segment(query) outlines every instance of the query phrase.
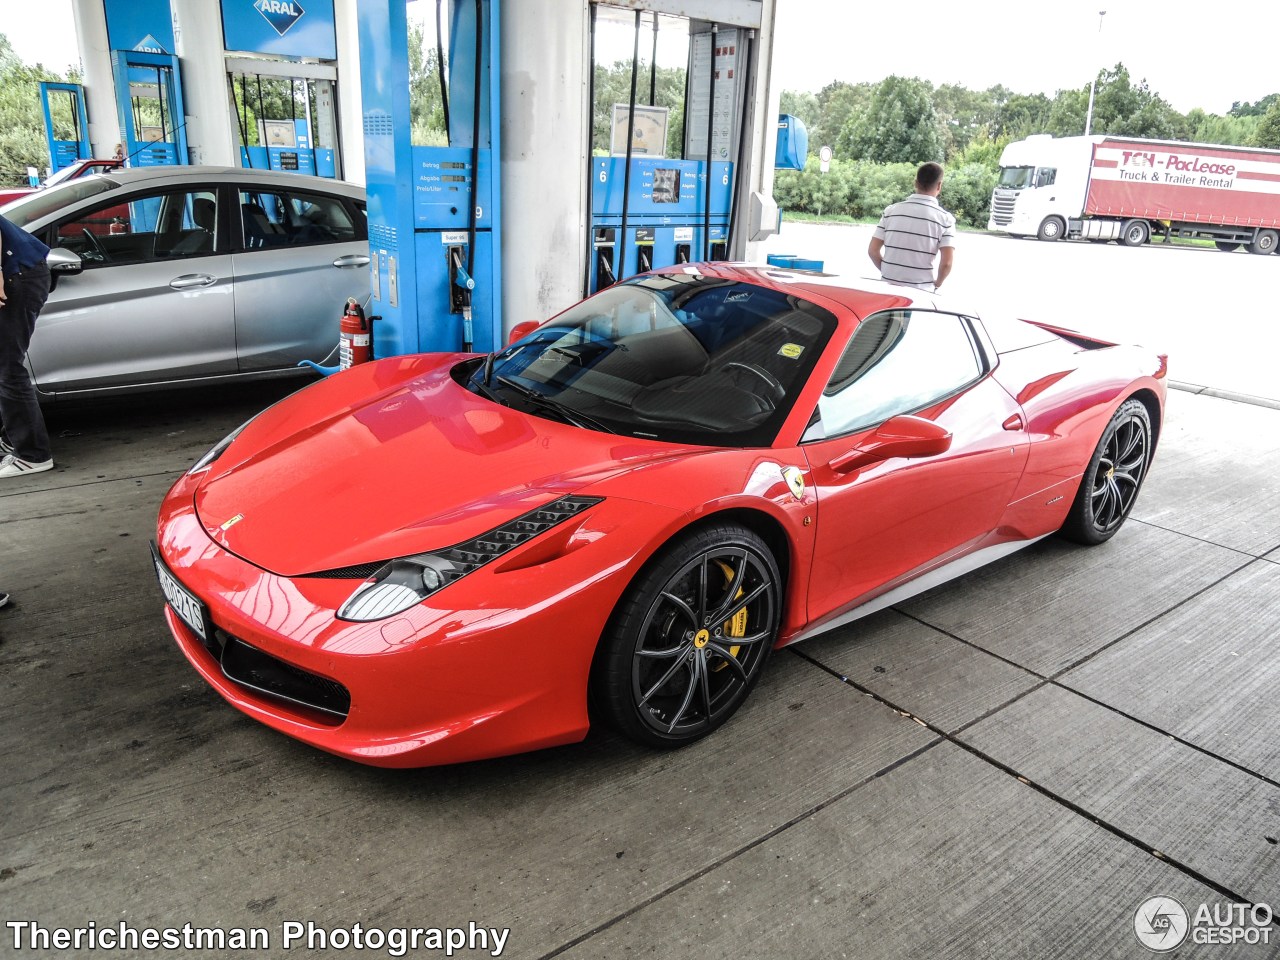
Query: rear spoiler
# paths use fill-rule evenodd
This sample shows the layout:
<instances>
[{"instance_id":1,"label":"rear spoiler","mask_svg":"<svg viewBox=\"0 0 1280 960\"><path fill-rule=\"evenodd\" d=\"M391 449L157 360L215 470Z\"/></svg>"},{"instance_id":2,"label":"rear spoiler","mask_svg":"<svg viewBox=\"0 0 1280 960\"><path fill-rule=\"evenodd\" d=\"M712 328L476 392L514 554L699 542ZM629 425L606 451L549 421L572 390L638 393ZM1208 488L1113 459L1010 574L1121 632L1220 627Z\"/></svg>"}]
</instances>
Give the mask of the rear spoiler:
<instances>
[{"instance_id":1,"label":"rear spoiler","mask_svg":"<svg viewBox=\"0 0 1280 960\"><path fill-rule=\"evenodd\" d=\"M1117 343L1086 335L1074 330L1046 323L1029 320L1023 320L1031 325L1049 332L1085 349L1096 349L1117 346Z\"/></svg>"}]
</instances>

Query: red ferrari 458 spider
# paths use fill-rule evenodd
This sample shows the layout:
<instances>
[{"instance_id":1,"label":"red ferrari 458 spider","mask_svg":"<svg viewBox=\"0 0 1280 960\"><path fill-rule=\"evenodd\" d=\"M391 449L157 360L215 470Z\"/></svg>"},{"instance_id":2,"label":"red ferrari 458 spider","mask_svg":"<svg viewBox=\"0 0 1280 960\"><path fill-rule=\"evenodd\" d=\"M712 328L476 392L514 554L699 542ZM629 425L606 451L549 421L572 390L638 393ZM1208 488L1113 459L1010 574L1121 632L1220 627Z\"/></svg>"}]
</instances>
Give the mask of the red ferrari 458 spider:
<instances>
[{"instance_id":1,"label":"red ferrari 458 spider","mask_svg":"<svg viewBox=\"0 0 1280 960\"><path fill-rule=\"evenodd\" d=\"M160 509L155 557L170 629L190 662L232 705L278 730L343 757L384 766L420 766L502 755L580 740L593 717L648 745L679 746L705 736L731 717L759 679L773 650L865 615L1057 532L1087 545L1109 540L1130 513L1156 448L1166 389L1164 356L1067 331L972 311L915 290L801 272L720 264L676 267L616 284L558 315L494 355L416 355L367 363L308 387L258 415L208 452L172 488Z\"/></svg>"}]
</instances>

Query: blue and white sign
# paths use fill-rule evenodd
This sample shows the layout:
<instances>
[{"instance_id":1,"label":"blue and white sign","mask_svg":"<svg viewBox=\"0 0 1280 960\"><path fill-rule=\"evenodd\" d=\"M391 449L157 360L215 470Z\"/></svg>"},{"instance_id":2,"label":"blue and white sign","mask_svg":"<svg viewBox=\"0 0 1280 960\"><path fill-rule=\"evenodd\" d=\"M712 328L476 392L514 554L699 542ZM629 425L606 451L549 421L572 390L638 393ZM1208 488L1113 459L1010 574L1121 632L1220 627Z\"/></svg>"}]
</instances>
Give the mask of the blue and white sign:
<instances>
[{"instance_id":1,"label":"blue and white sign","mask_svg":"<svg viewBox=\"0 0 1280 960\"><path fill-rule=\"evenodd\" d=\"M284 36L292 26L298 22L305 13L300 4L289 0L256 0L254 6L280 36Z\"/></svg>"},{"instance_id":2,"label":"blue and white sign","mask_svg":"<svg viewBox=\"0 0 1280 960\"><path fill-rule=\"evenodd\" d=\"M170 53L164 47L162 43L151 34L147 34L144 38L134 45L132 49L137 52L164 54Z\"/></svg>"},{"instance_id":3,"label":"blue and white sign","mask_svg":"<svg viewBox=\"0 0 1280 960\"><path fill-rule=\"evenodd\" d=\"M305 4L299 0L221 0L224 40L226 50L273 54L286 57L303 57L336 60L336 40L334 10L334 0L305 0Z\"/></svg>"},{"instance_id":4,"label":"blue and white sign","mask_svg":"<svg viewBox=\"0 0 1280 960\"><path fill-rule=\"evenodd\" d=\"M104 0L103 4L107 26L109 47L113 50L128 50L157 54L171 54L175 47L171 13L169 0Z\"/></svg>"}]
</instances>

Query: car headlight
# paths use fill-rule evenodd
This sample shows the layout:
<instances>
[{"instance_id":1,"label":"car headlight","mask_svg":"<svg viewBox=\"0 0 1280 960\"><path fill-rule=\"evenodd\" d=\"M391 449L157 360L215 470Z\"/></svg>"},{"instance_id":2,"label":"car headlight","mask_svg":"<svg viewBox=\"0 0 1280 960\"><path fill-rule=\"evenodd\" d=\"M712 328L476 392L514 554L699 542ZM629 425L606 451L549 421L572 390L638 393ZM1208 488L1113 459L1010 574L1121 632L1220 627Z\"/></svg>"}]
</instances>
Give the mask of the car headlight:
<instances>
[{"instance_id":1,"label":"car headlight","mask_svg":"<svg viewBox=\"0 0 1280 960\"><path fill-rule=\"evenodd\" d=\"M383 565L344 602L337 612L338 619L359 622L375 621L392 616L419 603L444 587L600 502L601 498L568 496L561 498L520 516L469 541L439 550L391 560Z\"/></svg>"},{"instance_id":2,"label":"car headlight","mask_svg":"<svg viewBox=\"0 0 1280 960\"><path fill-rule=\"evenodd\" d=\"M206 469L218 459L255 417L242 424L207 451L187 472L190 475Z\"/></svg>"}]
</instances>

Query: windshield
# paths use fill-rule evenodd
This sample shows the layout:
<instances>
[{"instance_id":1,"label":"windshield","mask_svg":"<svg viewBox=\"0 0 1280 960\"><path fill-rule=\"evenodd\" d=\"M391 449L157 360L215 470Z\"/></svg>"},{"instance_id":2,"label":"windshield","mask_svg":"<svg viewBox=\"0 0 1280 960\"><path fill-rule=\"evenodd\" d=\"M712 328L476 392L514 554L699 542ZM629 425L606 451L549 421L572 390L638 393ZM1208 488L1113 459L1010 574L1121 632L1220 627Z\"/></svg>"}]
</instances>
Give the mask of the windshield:
<instances>
[{"instance_id":1,"label":"windshield","mask_svg":"<svg viewBox=\"0 0 1280 960\"><path fill-rule=\"evenodd\" d=\"M16 199L2 209L4 216L16 225L23 228L47 215L86 198L115 188L119 185L107 177L95 176L69 181Z\"/></svg>"},{"instance_id":2,"label":"windshield","mask_svg":"<svg viewBox=\"0 0 1280 960\"><path fill-rule=\"evenodd\" d=\"M725 446L766 446L771 444L837 323L832 313L794 295L737 281L685 273L644 277L618 284L575 306L494 357L491 367L482 362L470 376L471 389L526 412L610 432L675 442Z\"/></svg>"},{"instance_id":3,"label":"windshield","mask_svg":"<svg viewBox=\"0 0 1280 960\"><path fill-rule=\"evenodd\" d=\"M1032 182L1035 168L1030 166L1017 166L1015 167L1002 167L998 184L1001 188L1020 190L1030 186Z\"/></svg>"},{"instance_id":4,"label":"windshield","mask_svg":"<svg viewBox=\"0 0 1280 960\"><path fill-rule=\"evenodd\" d=\"M111 169L117 165L105 162L93 163L77 162L62 169L48 178L43 185L46 189L71 179L89 176Z\"/></svg>"}]
</instances>

